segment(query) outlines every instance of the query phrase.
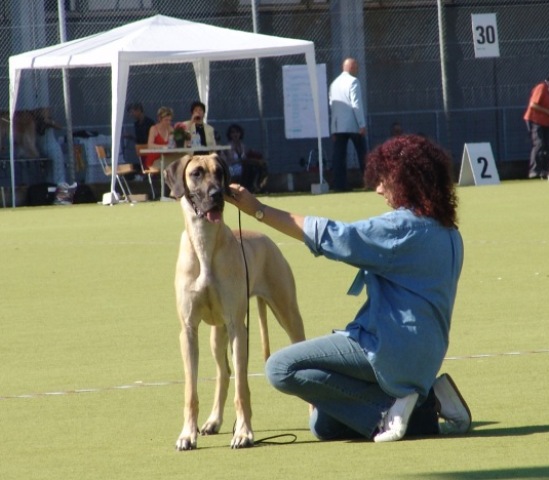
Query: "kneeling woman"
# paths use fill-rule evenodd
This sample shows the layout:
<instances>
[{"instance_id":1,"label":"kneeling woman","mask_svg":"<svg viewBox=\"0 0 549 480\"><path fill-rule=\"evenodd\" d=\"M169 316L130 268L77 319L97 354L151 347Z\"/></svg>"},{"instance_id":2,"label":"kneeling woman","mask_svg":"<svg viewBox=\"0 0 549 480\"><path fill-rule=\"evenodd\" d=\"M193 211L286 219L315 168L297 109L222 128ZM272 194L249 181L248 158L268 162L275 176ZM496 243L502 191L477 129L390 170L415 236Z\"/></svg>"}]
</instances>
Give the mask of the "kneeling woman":
<instances>
[{"instance_id":1,"label":"kneeling woman","mask_svg":"<svg viewBox=\"0 0 549 480\"><path fill-rule=\"evenodd\" d=\"M448 347L451 318L463 259L463 242L457 227L457 199L451 172L451 159L441 148L424 137L404 135L389 140L374 150L367 158L365 180L393 209L388 213L350 223L311 216L303 216L266 206L240 185L231 185L233 197L226 199L247 214L254 216L275 229L305 243L313 254L345 263L359 270L348 293L357 295L366 287L367 299L352 321L342 330L281 349L268 359L266 369L268 380L279 390L299 397L313 406L310 422L311 431L321 440L363 437L377 441L393 441L402 438L407 430L425 434L439 433L439 414L447 425L440 432L457 433L469 430L471 417L467 406L448 375L436 378Z\"/></svg>"}]
</instances>

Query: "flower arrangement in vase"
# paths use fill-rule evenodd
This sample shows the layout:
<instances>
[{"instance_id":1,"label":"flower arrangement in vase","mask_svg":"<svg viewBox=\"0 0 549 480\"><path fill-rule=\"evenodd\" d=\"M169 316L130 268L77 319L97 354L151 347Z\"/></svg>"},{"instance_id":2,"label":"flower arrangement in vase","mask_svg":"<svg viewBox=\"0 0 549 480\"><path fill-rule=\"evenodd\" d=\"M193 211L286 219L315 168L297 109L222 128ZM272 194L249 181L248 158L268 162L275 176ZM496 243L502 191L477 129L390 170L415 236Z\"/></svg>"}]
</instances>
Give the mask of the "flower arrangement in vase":
<instances>
[{"instance_id":1,"label":"flower arrangement in vase","mask_svg":"<svg viewBox=\"0 0 549 480\"><path fill-rule=\"evenodd\" d=\"M191 135L187 128L186 124L183 122L179 122L174 125L173 136L175 142L176 148L181 148L185 147L186 142L191 141Z\"/></svg>"}]
</instances>

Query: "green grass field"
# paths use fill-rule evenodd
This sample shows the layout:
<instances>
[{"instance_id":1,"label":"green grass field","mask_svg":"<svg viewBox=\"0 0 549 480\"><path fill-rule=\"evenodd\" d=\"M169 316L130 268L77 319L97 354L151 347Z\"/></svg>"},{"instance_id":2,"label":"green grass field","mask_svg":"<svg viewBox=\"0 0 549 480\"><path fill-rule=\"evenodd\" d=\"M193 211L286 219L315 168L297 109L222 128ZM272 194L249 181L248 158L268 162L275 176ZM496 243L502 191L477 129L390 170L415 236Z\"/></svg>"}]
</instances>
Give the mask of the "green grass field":
<instances>
[{"instance_id":1,"label":"green grass field","mask_svg":"<svg viewBox=\"0 0 549 480\"><path fill-rule=\"evenodd\" d=\"M199 438L198 451L175 452L174 445L182 424L183 380L173 288L174 266L183 220L179 204L159 202L111 207L92 205L0 209L0 293L0 480L203 479L366 479L549 479L549 387L544 375L549 369L549 216L547 209L549 182L517 181L494 186L460 188L460 227L465 241L466 257L455 309L448 357L443 367L457 382L473 413L474 429L466 436L413 439L381 445L368 442L317 442L308 430L307 405L273 390L264 379L255 305L252 301L250 380L256 440L276 434L296 434L297 442L233 451L228 447L235 415L230 400L220 435ZM308 337L317 336L348 323L364 299L344 295L356 272L343 265L312 256L304 246L247 217L242 217L242 227L266 232L277 242L292 265ZM388 210L383 199L371 191L343 194L265 196L265 204L300 212L352 221ZM207 328L201 328L200 422L204 421L211 405L214 368L207 342ZM282 330L272 322L270 330L273 350L288 343ZM233 206L227 206L225 222L237 228L239 218Z\"/></svg>"}]
</instances>

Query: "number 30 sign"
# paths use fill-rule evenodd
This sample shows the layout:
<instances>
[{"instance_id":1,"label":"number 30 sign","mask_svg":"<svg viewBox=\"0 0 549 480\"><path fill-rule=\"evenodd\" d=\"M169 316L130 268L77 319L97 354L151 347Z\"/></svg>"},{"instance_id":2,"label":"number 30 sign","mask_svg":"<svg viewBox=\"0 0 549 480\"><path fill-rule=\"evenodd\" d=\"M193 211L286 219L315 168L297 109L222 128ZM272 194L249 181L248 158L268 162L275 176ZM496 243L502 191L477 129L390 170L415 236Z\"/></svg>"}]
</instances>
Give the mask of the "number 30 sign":
<instances>
[{"instance_id":1,"label":"number 30 sign","mask_svg":"<svg viewBox=\"0 0 549 480\"><path fill-rule=\"evenodd\" d=\"M473 35L475 58L500 57L499 47L496 14L471 14Z\"/></svg>"},{"instance_id":2,"label":"number 30 sign","mask_svg":"<svg viewBox=\"0 0 549 480\"><path fill-rule=\"evenodd\" d=\"M494 160L490 143L467 143L464 147L459 181L459 185L463 186L470 185L491 185L500 183L499 175Z\"/></svg>"}]
</instances>

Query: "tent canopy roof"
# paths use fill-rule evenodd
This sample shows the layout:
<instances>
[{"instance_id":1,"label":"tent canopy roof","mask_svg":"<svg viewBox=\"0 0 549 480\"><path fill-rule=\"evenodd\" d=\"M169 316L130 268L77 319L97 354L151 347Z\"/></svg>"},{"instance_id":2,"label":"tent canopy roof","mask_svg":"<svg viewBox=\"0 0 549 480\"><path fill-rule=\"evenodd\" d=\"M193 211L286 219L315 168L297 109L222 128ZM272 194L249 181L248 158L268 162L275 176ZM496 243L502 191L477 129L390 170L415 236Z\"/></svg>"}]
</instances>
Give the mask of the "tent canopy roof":
<instances>
[{"instance_id":1,"label":"tent canopy roof","mask_svg":"<svg viewBox=\"0 0 549 480\"><path fill-rule=\"evenodd\" d=\"M246 59L259 57L282 56L314 52L314 44L309 41L285 38L228 29L159 15L118 27L108 31L37 50L27 52L10 57L10 68L15 69L39 69L101 66L108 67L123 59L132 65L142 65L189 62L201 59L212 61L221 60Z\"/></svg>"}]
</instances>

